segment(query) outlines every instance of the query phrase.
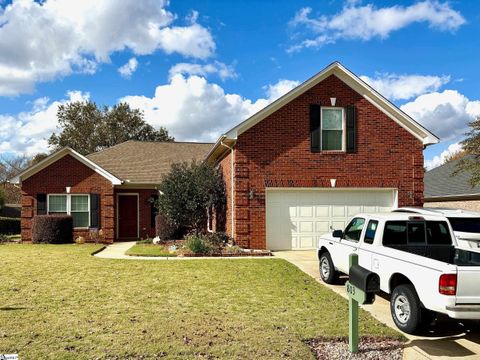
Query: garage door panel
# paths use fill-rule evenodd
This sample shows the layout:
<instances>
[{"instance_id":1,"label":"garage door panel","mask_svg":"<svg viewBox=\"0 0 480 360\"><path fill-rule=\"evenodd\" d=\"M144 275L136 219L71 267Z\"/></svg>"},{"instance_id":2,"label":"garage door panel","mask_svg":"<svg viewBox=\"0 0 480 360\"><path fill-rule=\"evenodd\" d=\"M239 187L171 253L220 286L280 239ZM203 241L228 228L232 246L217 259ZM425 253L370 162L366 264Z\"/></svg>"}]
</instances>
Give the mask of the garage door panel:
<instances>
[{"instance_id":1,"label":"garage door panel","mask_svg":"<svg viewBox=\"0 0 480 360\"><path fill-rule=\"evenodd\" d=\"M333 206L332 209L332 216L335 217L346 217L345 206Z\"/></svg>"},{"instance_id":2,"label":"garage door panel","mask_svg":"<svg viewBox=\"0 0 480 360\"><path fill-rule=\"evenodd\" d=\"M318 233L324 233L329 232L330 228L330 222L328 221L317 221L316 224L315 231Z\"/></svg>"},{"instance_id":3,"label":"garage door panel","mask_svg":"<svg viewBox=\"0 0 480 360\"><path fill-rule=\"evenodd\" d=\"M362 212L362 207L357 205L355 206L348 206L347 209L347 214L350 218L351 217L361 212Z\"/></svg>"},{"instance_id":4,"label":"garage door panel","mask_svg":"<svg viewBox=\"0 0 480 360\"><path fill-rule=\"evenodd\" d=\"M298 231L301 233L309 232L313 232L313 222L311 221L300 221L300 225Z\"/></svg>"},{"instance_id":5,"label":"garage door panel","mask_svg":"<svg viewBox=\"0 0 480 360\"><path fill-rule=\"evenodd\" d=\"M332 221L332 228L336 230L343 230L346 226L346 221Z\"/></svg>"},{"instance_id":6,"label":"garage door panel","mask_svg":"<svg viewBox=\"0 0 480 360\"><path fill-rule=\"evenodd\" d=\"M378 190L310 189L279 189L277 190L267 190L266 203L266 217L267 247L272 250L295 249L306 249L315 247L318 236L331 231L330 227L337 229L344 229L349 218L361 212L369 212L390 211L394 204L394 190Z\"/></svg>"},{"instance_id":7,"label":"garage door panel","mask_svg":"<svg viewBox=\"0 0 480 360\"><path fill-rule=\"evenodd\" d=\"M329 215L329 206L327 205L323 205L325 206L316 206L316 210L315 213L316 217L328 217Z\"/></svg>"}]
</instances>

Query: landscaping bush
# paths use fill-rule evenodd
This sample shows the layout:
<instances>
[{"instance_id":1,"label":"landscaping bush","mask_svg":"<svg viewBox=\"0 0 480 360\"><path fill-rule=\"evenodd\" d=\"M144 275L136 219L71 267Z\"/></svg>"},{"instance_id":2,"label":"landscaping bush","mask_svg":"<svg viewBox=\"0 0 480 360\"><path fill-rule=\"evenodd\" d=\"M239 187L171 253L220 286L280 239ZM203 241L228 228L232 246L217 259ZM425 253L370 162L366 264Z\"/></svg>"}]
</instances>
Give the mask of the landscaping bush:
<instances>
[{"instance_id":1,"label":"landscaping bush","mask_svg":"<svg viewBox=\"0 0 480 360\"><path fill-rule=\"evenodd\" d=\"M172 164L170 171L163 179L159 187L161 194L158 199L157 203L159 212L165 215L174 222L176 226L190 230L194 230L203 231L207 229L207 225L208 215L207 210L225 203L225 184L222 177L221 171L207 164L194 162L186 163Z\"/></svg>"},{"instance_id":2,"label":"landscaping bush","mask_svg":"<svg viewBox=\"0 0 480 360\"><path fill-rule=\"evenodd\" d=\"M65 215L38 215L33 218L32 237L32 243L49 243L54 244L69 243L73 243L73 220L71 216Z\"/></svg>"},{"instance_id":3,"label":"landscaping bush","mask_svg":"<svg viewBox=\"0 0 480 360\"><path fill-rule=\"evenodd\" d=\"M10 240L7 235L3 234L0 234L0 244L4 244L9 242Z\"/></svg>"},{"instance_id":4,"label":"landscaping bush","mask_svg":"<svg viewBox=\"0 0 480 360\"><path fill-rule=\"evenodd\" d=\"M174 224L169 218L162 214L158 214L155 218L155 228L156 236L157 236L163 241L170 240L173 235L175 232L176 228Z\"/></svg>"},{"instance_id":5,"label":"landscaping bush","mask_svg":"<svg viewBox=\"0 0 480 360\"><path fill-rule=\"evenodd\" d=\"M211 248L205 239L204 239L198 235L191 235L186 238L185 245L185 247L195 254L208 254L211 250Z\"/></svg>"},{"instance_id":6,"label":"landscaping bush","mask_svg":"<svg viewBox=\"0 0 480 360\"><path fill-rule=\"evenodd\" d=\"M0 234L19 234L20 232L20 219L18 218L0 217Z\"/></svg>"}]
</instances>

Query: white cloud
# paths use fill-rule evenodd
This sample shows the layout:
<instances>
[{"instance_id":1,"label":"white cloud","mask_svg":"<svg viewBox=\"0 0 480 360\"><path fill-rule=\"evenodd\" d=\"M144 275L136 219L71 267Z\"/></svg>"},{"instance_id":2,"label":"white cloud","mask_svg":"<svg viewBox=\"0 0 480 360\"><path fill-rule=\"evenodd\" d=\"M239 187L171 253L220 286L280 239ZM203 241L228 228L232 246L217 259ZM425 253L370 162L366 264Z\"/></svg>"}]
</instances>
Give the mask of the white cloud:
<instances>
[{"instance_id":1,"label":"white cloud","mask_svg":"<svg viewBox=\"0 0 480 360\"><path fill-rule=\"evenodd\" d=\"M50 135L57 130L58 123L56 115L59 105L75 101L83 101L89 99L89 94L77 91L67 92L67 98L59 101L50 102L48 98L43 97L38 99L33 102L31 110L14 115L0 115L0 152L10 152L18 154L25 154L29 156L42 152L48 151L48 145L47 140Z\"/></svg>"},{"instance_id":2,"label":"white cloud","mask_svg":"<svg viewBox=\"0 0 480 360\"><path fill-rule=\"evenodd\" d=\"M374 76L376 77L361 76L359 77L384 96L392 100L407 100L413 97L438 90L442 86L450 81L450 76L444 76L412 75L402 75L386 73L379 73Z\"/></svg>"},{"instance_id":3,"label":"white cloud","mask_svg":"<svg viewBox=\"0 0 480 360\"><path fill-rule=\"evenodd\" d=\"M356 39L367 41L373 38L387 38L391 32L397 31L414 23L427 23L430 28L443 31L454 31L466 22L461 13L451 8L449 3L432 0L426 0L407 6L396 5L389 7L376 8L373 4L361 5L356 1L347 1L340 13L330 16L311 17L312 9L308 7L300 9L289 23L292 28L303 28L311 35L289 48L289 51L297 51L303 48L318 47L335 42L341 39L351 40Z\"/></svg>"},{"instance_id":4,"label":"white cloud","mask_svg":"<svg viewBox=\"0 0 480 360\"><path fill-rule=\"evenodd\" d=\"M106 0L99 2L95 0L85 0L73 2L69 0L49 0L38 2L31 0L15 0L0 10L0 95L16 95L20 93L31 92L37 82L44 82L76 72L94 73L99 63L109 62L112 53L128 49L136 55L145 55L161 50L168 54L177 53L184 56L203 59L212 55L215 50L215 43L209 30L196 23L197 16L190 16L187 26L171 26L177 16L164 8L169 4L167 0L124 0L120 1Z\"/></svg>"},{"instance_id":5,"label":"white cloud","mask_svg":"<svg viewBox=\"0 0 480 360\"><path fill-rule=\"evenodd\" d=\"M118 71L122 77L126 78L130 78L132 75L136 70L138 66L138 62L136 58L134 57L129 59L129 61L119 68L118 67Z\"/></svg>"},{"instance_id":6,"label":"white cloud","mask_svg":"<svg viewBox=\"0 0 480 360\"><path fill-rule=\"evenodd\" d=\"M430 170L443 164L448 157L461 151L462 147L460 143L453 143L445 150L439 155L435 156L431 159L425 161L425 167L429 170Z\"/></svg>"},{"instance_id":7,"label":"white cloud","mask_svg":"<svg viewBox=\"0 0 480 360\"><path fill-rule=\"evenodd\" d=\"M238 77L232 65L227 65L219 61L215 61L215 62L208 64L182 63L179 63L171 67L169 71L169 77L172 78L175 74L190 75L197 75L205 77L211 74L216 74L223 80L229 78L233 78Z\"/></svg>"},{"instance_id":8,"label":"white cloud","mask_svg":"<svg viewBox=\"0 0 480 360\"><path fill-rule=\"evenodd\" d=\"M468 130L468 123L480 115L480 101L472 101L462 94L455 90L445 90L442 92L435 92L419 96L414 100L401 106L400 108L428 129L440 137L442 141L457 140Z\"/></svg>"},{"instance_id":9,"label":"white cloud","mask_svg":"<svg viewBox=\"0 0 480 360\"><path fill-rule=\"evenodd\" d=\"M153 97L141 96L128 96L120 99L129 103L132 107L139 108L144 111L146 121L155 126L165 126L177 140L202 141L215 141L221 134L258 111L295 86L298 82L282 80L275 84L266 87L267 96L254 101L244 98L240 95L225 93L224 89L216 84L210 83L203 77L195 75L186 77L180 73L172 76L168 84L158 86Z\"/></svg>"}]
</instances>

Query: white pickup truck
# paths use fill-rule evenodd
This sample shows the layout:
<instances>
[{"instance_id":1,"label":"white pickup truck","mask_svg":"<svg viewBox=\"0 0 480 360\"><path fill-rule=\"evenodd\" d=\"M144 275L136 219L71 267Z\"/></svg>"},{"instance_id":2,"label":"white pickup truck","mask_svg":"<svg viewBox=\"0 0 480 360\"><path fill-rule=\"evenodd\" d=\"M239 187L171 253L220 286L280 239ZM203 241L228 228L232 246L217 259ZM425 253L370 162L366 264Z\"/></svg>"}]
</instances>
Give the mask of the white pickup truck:
<instances>
[{"instance_id":1,"label":"white pickup truck","mask_svg":"<svg viewBox=\"0 0 480 360\"><path fill-rule=\"evenodd\" d=\"M358 253L359 265L378 274L380 278L380 289L391 296L390 305L392 317L398 328L407 333L415 333L423 323L431 322L436 311L458 319L480 319L480 253L458 248L450 224L444 216L418 215L406 213L393 212L380 214L360 214L354 217L343 231L339 230L321 236L318 245L318 256L321 279L327 283L335 283L340 272L348 275L349 254Z\"/></svg>"}]
</instances>

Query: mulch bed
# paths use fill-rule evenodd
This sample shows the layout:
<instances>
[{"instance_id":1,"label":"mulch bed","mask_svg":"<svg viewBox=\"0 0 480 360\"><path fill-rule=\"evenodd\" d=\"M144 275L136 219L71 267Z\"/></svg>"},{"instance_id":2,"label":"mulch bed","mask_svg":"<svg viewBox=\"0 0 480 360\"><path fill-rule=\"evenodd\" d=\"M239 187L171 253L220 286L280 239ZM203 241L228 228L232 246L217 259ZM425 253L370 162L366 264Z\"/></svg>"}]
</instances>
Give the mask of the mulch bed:
<instances>
[{"instance_id":1,"label":"mulch bed","mask_svg":"<svg viewBox=\"0 0 480 360\"><path fill-rule=\"evenodd\" d=\"M179 255L177 256L190 257L240 257L244 256L253 257L251 256L259 257L272 256L271 252L267 251L263 252L255 252L251 251L253 252L232 253L202 254L190 254L186 253L186 254Z\"/></svg>"},{"instance_id":2,"label":"mulch bed","mask_svg":"<svg viewBox=\"0 0 480 360\"><path fill-rule=\"evenodd\" d=\"M403 358L404 343L398 340L387 338L361 337L359 343L359 348L358 352L354 354L350 353L348 346L348 339L344 338L319 338L306 341L306 343L311 349L317 359L348 360L382 360L386 359L391 360L402 360Z\"/></svg>"}]
</instances>

